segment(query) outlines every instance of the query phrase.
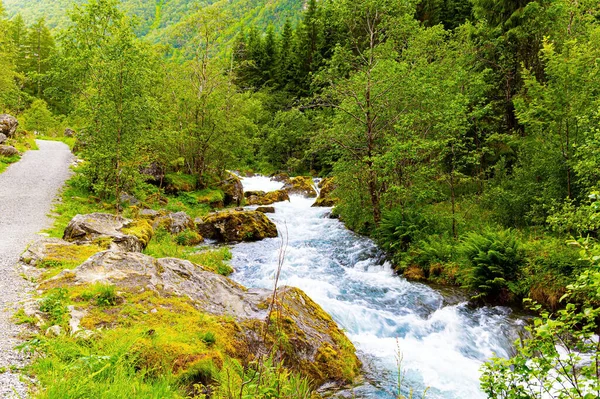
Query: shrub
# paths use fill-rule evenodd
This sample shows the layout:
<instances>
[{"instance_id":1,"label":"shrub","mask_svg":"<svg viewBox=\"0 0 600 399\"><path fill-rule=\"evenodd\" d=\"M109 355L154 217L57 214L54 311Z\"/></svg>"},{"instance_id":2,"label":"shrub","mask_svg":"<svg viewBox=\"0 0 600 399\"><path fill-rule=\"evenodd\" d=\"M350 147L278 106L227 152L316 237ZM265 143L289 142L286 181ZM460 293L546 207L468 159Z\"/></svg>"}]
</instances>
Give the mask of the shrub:
<instances>
[{"instance_id":1,"label":"shrub","mask_svg":"<svg viewBox=\"0 0 600 399\"><path fill-rule=\"evenodd\" d=\"M412 243L424 238L429 234L437 232L437 226L421 212L415 209L409 208L405 209L401 208L395 208L384 213L380 224L376 233L377 241L383 249L393 252L406 251Z\"/></svg>"},{"instance_id":2,"label":"shrub","mask_svg":"<svg viewBox=\"0 0 600 399\"><path fill-rule=\"evenodd\" d=\"M501 299L497 297L508 287L509 283L515 281L523 260L521 247L511 229L498 231L488 230L482 233L473 232L468 234L461 243L459 250L466 258L468 266L466 278L467 287L477 292L474 298Z\"/></svg>"},{"instance_id":3,"label":"shrub","mask_svg":"<svg viewBox=\"0 0 600 399\"><path fill-rule=\"evenodd\" d=\"M118 296L116 292L116 288L114 285L106 284L99 283L94 285L88 290L84 291L81 295L82 299L90 301L93 300L95 301L96 305L104 307L113 306L117 304L118 300Z\"/></svg>"},{"instance_id":4,"label":"shrub","mask_svg":"<svg viewBox=\"0 0 600 399\"><path fill-rule=\"evenodd\" d=\"M46 297L44 297L40 304L40 310L48 315L50 324L60 324L64 321L64 317L68 311L66 304L67 298L67 291L62 288L51 290Z\"/></svg>"}]
</instances>

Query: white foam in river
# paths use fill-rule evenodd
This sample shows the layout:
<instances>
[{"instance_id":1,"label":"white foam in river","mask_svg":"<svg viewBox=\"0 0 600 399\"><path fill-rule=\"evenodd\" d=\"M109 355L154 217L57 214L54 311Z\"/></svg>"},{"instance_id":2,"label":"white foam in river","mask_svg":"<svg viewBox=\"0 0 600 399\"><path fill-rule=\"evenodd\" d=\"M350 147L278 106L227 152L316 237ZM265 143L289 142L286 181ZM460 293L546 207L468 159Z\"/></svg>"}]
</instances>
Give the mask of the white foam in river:
<instances>
[{"instance_id":1,"label":"white foam in river","mask_svg":"<svg viewBox=\"0 0 600 399\"><path fill-rule=\"evenodd\" d=\"M408 281L395 275L388 264L382 261L382 254L371 240L352 233L337 220L324 217L330 208L311 208L314 199L292 196L291 201L274 204L277 213L268 215L277 225L281 235L288 234L289 240L280 285L289 285L301 288L327 311L345 331L366 361L373 364L375 381L357 390L356 398L395 398L396 364L397 342L403 355L403 366L407 374L406 383L415 389L415 397L420 398L420 393L428 386L427 399L474 399L486 397L479 389L479 370L484 361L493 355L508 356L513 338L514 325L509 316L509 310L504 308L469 309L465 304L444 307L442 296L430 287ZM232 263L237 272L231 277L249 287L272 288L281 242L280 237L253 243L242 243L234 246ZM261 176L242 179L246 191L255 190L270 191L281 188L282 184Z\"/></svg>"}]
</instances>

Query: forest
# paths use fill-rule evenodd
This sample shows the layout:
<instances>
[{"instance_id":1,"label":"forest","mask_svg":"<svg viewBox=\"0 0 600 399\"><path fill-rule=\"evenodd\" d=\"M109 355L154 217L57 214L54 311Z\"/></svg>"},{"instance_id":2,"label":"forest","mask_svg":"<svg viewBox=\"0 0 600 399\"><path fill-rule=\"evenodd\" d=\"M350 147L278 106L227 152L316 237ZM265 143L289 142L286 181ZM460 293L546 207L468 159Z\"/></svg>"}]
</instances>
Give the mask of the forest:
<instances>
[{"instance_id":1,"label":"forest","mask_svg":"<svg viewBox=\"0 0 600 399\"><path fill-rule=\"evenodd\" d=\"M591 398L600 396L599 344L600 320L600 104L600 5L595 0L321 0L269 2L268 8L258 1L215 1L196 8L184 1L143 2L108 0L91 0L64 11L48 0L43 6L5 0L12 17L0 6L0 112L18 116L22 131L63 141L66 127L77 132L74 150L84 161L71 185L76 194L118 207L124 192L148 201L162 194L145 170L159 170L168 187L191 183L194 192L214 190L231 169L246 174L328 177L333 182L334 214L353 232L370 237L386 252L397 273L411 280L466 288L471 294L471 305L507 305L527 311L534 318L513 359L494 358L483 367L482 390L492 398ZM562 356L556 349L558 340L573 350ZM189 201L189 193L180 193L179 201ZM583 353L596 359L582 364Z\"/></svg>"}]
</instances>

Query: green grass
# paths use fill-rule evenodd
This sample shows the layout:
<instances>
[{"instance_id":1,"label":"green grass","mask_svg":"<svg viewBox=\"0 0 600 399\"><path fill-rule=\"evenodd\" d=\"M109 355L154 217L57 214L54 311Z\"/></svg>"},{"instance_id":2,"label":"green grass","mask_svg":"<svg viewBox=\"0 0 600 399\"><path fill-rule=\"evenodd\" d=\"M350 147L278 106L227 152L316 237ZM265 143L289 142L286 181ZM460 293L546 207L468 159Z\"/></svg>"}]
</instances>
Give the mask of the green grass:
<instances>
[{"instance_id":1,"label":"green grass","mask_svg":"<svg viewBox=\"0 0 600 399\"><path fill-rule=\"evenodd\" d=\"M24 132L18 133L16 138L12 138L7 140L3 145L8 145L13 146L21 153L31 150L38 150L38 147L35 141L35 135ZM15 155L8 157L0 156L0 173L4 172L8 167L10 165L17 162L21 159L21 155Z\"/></svg>"},{"instance_id":2,"label":"green grass","mask_svg":"<svg viewBox=\"0 0 600 399\"><path fill-rule=\"evenodd\" d=\"M8 157L0 156L0 173L4 172L8 167L10 165L19 161L21 157L18 155L13 155L15 156Z\"/></svg>"},{"instance_id":3,"label":"green grass","mask_svg":"<svg viewBox=\"0 0 600 399\"><path fill-rule=\"evenodd\" d=\"M216 249L205 247L190 246L178 244L178 236L173 236L163 229L158 228L144 253L155 258L160 258L171 257L188 260L216 273L227 276L234 271L227 262L231 259L231 250L227 247L220 247Z\"/></svg>"},{"instance_id":4,"label":"green grass","mask_svg":"<svg viewBox=\"0 0 600 399\"><path fill-rule=\"evenodd\" d=\"M56 204L52 212L55 217L54 223L52 227L45 231L52 237L62 238L64 230L72 218L78 214L87 214L95 212L106 212L115 209L109 204L102 203L87 190L78 186L78 176L76 175L66 183L61 195L61 201Z\"/></svg>"}]
</instances>

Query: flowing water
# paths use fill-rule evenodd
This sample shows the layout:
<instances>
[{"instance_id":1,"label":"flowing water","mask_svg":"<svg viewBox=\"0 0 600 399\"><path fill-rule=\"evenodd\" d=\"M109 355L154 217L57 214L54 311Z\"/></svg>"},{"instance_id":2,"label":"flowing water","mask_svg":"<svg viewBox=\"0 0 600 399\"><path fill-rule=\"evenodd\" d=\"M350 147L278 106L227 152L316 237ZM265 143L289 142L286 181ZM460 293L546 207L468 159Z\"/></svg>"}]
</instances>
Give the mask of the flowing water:
<instances>
[{"instance_id":1,"label":"flowing water","mask_svg":"<svg viewBox=\"0 0 600 399\"><path fill-rule=\"evenodd\" d=\"M439 292L423 284L410 282L394 274L378 248L370 239L357 235L345 228L341 222L327 217L331 208L311 208L314 200L292 195L291 202L275 203L276 213L268 216L277 224L281 237L250 243L241 243L233 246L233 279L249 287L272 288L283 237L289 237L280 284L299 287L328 312L354 343L365 366L368 382L354 389L351 395L358 398L395 398L397 381L397 353L403 354L402 368L405 373L404 385L414 388L417 399L428 386L427 399L473 399L486 397L479 389L479 370L484 361L494 355L509 356L517 323L510 316L510 310L506 308L489 308L471 309L464 303L448 306ZM243 179L244 189L269 191L281 188L281 184L259 176Z\"/></svg>"}]
</instances>

